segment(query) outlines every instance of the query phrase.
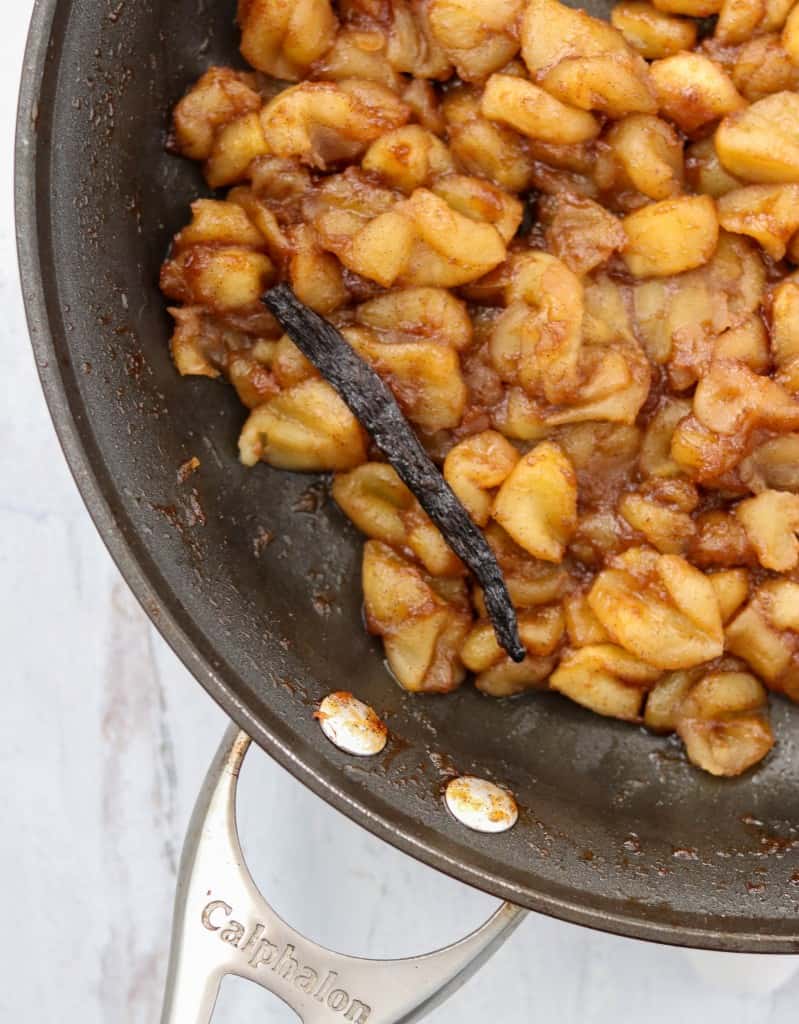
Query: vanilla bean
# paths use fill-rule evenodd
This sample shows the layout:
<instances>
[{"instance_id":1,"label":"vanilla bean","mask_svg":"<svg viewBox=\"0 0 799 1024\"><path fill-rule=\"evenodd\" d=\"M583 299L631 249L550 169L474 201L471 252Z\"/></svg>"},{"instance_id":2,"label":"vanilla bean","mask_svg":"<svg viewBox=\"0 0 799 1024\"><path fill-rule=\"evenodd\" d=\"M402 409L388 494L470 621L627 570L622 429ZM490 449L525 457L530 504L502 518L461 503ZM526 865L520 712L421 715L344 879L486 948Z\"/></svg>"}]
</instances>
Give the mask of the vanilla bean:
<instances>
[{"instance_id":1,"label":"vanilla bean","mask_svg":"<svg viewBox=\"0 0 799 1024\"><path fill-rule=\"evenodd\" d=\"M264 303L299 349L334 388L366 430L442 533L448 544L472 572L483 589L486 604L498 641L514 661L521 662L527 654L519 636L517 618L499 564L485 538L425 451L384 381L352 348L338 330L322 317L299 301L286 283L269 290L263 297Z\"/></svg>"}]
</instances>

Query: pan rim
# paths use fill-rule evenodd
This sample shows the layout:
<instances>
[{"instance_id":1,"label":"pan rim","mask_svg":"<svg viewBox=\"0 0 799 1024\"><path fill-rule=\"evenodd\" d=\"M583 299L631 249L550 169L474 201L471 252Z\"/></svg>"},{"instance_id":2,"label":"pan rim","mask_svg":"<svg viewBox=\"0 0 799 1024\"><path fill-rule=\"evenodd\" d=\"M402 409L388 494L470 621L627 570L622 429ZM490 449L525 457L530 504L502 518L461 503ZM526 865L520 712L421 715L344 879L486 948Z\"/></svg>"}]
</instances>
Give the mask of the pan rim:
<instances>
[{"instance_id":1,"label":"pan rim","mask_svg":"<svg viewBox=\"0 0 799 1024\"><path fill-rule=\"evenodd\" d=\"M304 761L246 705L187 633L121 529L83 435L61 371L48 308L36 189L38 162L37 128L39 101L51 52L53 22L62 0L35 0L23 64L16 128L14 196L17 246L21 286L32 347L43 392L58 439L82 500L116 566L155 627L189 671L217 703L266 752L317 795L359 825L409 855L477 889L560 920L627 937L692 948L753 953L792 953L799 950L799 934L746 929L721 931L718 926L646 920L643 907L630 900L628 912L586 906L577 901L518 885L495 873L448 854L437 832L427 835L387 819L376 800L372 803L354 798L329 777Z\"/></svg>"}]
</instances>

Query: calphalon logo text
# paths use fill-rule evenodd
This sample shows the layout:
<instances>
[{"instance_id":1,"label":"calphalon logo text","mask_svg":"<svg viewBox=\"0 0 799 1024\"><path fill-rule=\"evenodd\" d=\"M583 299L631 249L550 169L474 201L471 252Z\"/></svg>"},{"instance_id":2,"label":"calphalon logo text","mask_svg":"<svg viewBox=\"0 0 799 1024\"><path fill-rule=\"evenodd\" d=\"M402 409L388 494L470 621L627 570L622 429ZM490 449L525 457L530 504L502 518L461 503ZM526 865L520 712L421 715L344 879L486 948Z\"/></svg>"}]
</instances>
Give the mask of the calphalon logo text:
<instances>
[{"instance_id":1,"label":"calphalon logo text","mask_svg":"<svg viewBox=\"0 0 799 1024\"><path fill-rule=\"evenodd\" d=\"M323 978L322 973L307 965L302 965L295 955L297 949L289 943L282 948L264 937L265 926L257 922L249 930L243 924L232 918L233 908L221 900L214 900L206 905L202 913L202 924L208 931L219 932L220 939L238 949L247 956L247 962L252 967L269 969L334 1012L343 1015L344 1019L355 1024L366 1024L371 1014L371 1007L358 999L352 998L346 990L336 986L338 975L336 971L328 971Z\"/></svg>"}]
</instances>

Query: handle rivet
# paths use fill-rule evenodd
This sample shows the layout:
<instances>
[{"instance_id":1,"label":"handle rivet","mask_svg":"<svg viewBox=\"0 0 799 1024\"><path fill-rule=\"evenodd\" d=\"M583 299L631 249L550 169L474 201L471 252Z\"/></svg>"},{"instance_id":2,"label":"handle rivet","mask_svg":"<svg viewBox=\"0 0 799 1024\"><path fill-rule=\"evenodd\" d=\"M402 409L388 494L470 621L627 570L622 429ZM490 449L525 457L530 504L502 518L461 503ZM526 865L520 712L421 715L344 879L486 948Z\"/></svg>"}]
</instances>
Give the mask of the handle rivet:
<instances>
[{"instance_id":1,"label":"handle rivet","mask_svg":"<svg viewBox=\"0 0 799 1024\"><path fill-rule=\"evenodd\" d=\"M315 714L326 737L336 746L344 752L358 756L373 756L381 752L386 746L388 731L386 726L372 708L348 692L340 691L329 694L323 699L318 710Z\"/></svg>"},{"instance_id":2,"label":"handle rivet","mask_svg":"<svg viewBox=\"0 0 799 1024\"><path fill-rule=\"evenodd\" d=\"M473 830L486 833L498 833L507 831L515 825L518 819L518 807L512 794L494 783L474 776L463 776L450 781L445 792L445 802L450 812L460 823Z\"/></svg>"}]
</instances>

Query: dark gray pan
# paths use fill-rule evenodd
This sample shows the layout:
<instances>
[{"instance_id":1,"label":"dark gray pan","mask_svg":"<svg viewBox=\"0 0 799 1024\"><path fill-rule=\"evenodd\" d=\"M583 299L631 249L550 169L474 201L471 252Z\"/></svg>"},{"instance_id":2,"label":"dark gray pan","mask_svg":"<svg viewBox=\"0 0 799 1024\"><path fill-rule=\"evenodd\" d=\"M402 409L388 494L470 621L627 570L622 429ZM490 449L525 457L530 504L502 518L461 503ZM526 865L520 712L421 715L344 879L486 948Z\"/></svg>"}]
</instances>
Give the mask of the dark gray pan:
<instances>
[{"instance_id":1,"label":"dark gray pan","mask_svg":"<svg viewBox=\"0 0 799 1024\"><path fill-rule=\"evenodd\" d=\"M629 726L599 718L553 695L495 703L468 687L450 698L416 698L399 691L383 667L379 645L365 635L360 619L359 539L314 478L238 466L235 444L244 413L230 389L217 381L178 379L167 352L169 322L155 282L169 238L186 219L188 202L204 187L195 168L163 151L169 111L188 85L212 62L239 63L231 0L38 0L21 91L16 193L21 270L36 358L62 445L93 518L126 578L163 634L205 688L269 753L331 804L395 846L481 889L560 918L632 936L717 949L788 952L799 949L799 719L796 708L774 701L778 748L754 774L721 782L690 768L676 745ZM315 701L333 688L351 689L385 714L394 738L377 761L356 762L325 742L312 716ZM506 836L476 836L453 822L441 804L441 787L452 771L486 774L512 786L523 808L518 826ZM178 466L195 454L203 465L185 484L177 481ZM261 529L275 535L269 546L257 543ZM56 453L41 452L42 473Z\"/></svg>"}]
</instances>

